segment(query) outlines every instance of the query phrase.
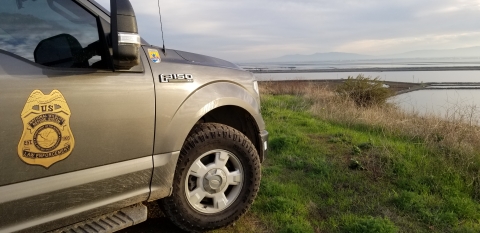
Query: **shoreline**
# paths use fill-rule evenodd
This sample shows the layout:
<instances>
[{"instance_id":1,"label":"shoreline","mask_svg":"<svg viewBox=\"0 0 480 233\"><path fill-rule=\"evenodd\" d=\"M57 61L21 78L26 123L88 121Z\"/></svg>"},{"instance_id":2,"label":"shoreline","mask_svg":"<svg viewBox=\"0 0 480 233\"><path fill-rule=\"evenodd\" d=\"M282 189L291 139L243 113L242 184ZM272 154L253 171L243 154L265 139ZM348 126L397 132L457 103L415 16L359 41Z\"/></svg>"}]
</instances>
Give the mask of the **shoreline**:
<instances>
[{"instance_id":1,"label":"shoreline","mask_svg":"<svg viewBox=\"0 0 480 233\"><path fill-rule=\"evenodd\" d=\"M321 69L301 69L281 70L277 70L269 69L269 70L257 68L251 69L244 69L253 73L320 73L343 72L385 72L400 71L398 72L405 71L473 71L477 70L480 71L480 66L446 66L444 67L396 67L382 68L378 67L368 68L343 68L335 69L337 68Z\"/></svg>"}]
</instances>

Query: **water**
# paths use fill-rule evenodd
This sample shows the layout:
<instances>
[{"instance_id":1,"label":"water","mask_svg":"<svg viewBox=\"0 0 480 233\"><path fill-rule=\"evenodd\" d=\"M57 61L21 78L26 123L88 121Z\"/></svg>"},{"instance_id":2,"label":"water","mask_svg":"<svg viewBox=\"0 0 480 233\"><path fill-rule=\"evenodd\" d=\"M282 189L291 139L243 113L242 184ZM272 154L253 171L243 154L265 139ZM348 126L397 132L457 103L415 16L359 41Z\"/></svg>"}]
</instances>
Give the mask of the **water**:
<instances>
[{"instance_id":1,"label":"water","mask_svg":"<svg viewBox=\"0 0 480 233\"><path fill-rule=\"evenodd\" d=\"M238 65L245 69L277 70L300 70L298 71L313 69L333 69L356 68L383 68L404 67L408 68L417 67L453 67L462 66L466 67L471 66L480 66L480 57L468 57L466 58L423 58L387 59L352 60L327 61L305 62L271 62L249 63L239 63Z\"/></svg>"},{"instance_id":2,"label":"water","mask_svg":"<svg viewBox=\"0 0 480 233\"><path fill-rule=\"evenodd\" d=\"M389 101L397 104L401 108L408 112L414 112L423 115L435 115L450 120L458 120L460 119L468 123L479 124L480 116L480 90L444 90L438 89L436 90L423 90L406 93L392 97Z\"/></svg>"},{"instance_id":3,"label":"water","mask_svg":"<svg viewBox=\"0 0 480 233\"><path fill-rule=\"evenodd\" d=\"M449 58L387 59L355 60L333 61L301 62L253 63L245 63L239 64L242 68L253 71L258 70L275 70L280 72L285 71L293 72L298 71L297 73L255 73L258 80L266 81L271 80L297 80L295 79L308 80L345 79L350 76L355 77L360 73L373 78L379 77L382 80L386 81L409 82L417 83L424 82L480 82L480 70L477 69L480 65L480 57L473 57L469 58ZM375 72L335 72L334 69L377 68L397 68L402 67L408 69L408 68L431 67L460 67L472 67L472 70L456 71L397 71ZM324 72L308 73L308 70L313 70L315 69L326 69L333 72Z\"/></svg>"}]
</instances>

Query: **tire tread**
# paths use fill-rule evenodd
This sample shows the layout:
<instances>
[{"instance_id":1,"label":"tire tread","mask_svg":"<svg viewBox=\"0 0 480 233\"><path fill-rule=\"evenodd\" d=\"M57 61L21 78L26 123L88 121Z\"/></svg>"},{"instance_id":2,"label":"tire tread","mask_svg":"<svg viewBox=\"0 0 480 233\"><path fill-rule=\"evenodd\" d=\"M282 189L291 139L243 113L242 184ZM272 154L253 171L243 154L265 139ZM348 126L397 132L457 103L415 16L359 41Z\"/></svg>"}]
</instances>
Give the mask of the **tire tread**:
<instances>
[{"instance_id":1,"label":"tire tread","mask_svg":"<svg viewBox=\"0 0 480 233\"><path fill-rule=\"evenodd\" d=\"M189 232L201 232L216 229L230 225L236 221L248 211L256 196L259 189L261 177L260 159L255 148L248 138L236 129L228 126L216 123L203 123L197 125L191 132L184 143L180 153L174 177L173 189L172 196L159 200L160 206L165 215L177 226L182 229ZM219 221L208 222L208 224L202 224L202 219L199 219L189 212L180 202L183 194L178 191L184 183L179 181L185 171L188 167L189 162L196 159L189 156L189 152L201 144L210 143L217 143L225 139L230 141L243 148L247 153L247 164L243 164L249 167L250 174L245 174L245 179L249 179L244 184L244 188L249 189L246 192L249 196L238 196L244 204L240 204L241 208L235 211L234 213ZM206 214L205 218L209 218Z\"/></svg>"}]
</instances>

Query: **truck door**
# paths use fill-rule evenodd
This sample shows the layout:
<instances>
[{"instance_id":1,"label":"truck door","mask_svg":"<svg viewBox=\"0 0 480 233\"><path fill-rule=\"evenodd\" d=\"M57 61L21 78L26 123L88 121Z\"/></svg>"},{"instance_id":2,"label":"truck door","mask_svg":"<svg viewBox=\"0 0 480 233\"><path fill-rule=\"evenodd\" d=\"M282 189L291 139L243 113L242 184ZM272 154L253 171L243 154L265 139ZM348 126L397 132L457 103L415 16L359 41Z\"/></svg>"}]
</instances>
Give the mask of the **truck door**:
<instances>
[{"instance_id":1,"label":"truck door","mask_svg":"<svg viewBox=\"0 0 480 233\"><path fill-rule=\"evenodd\" d=\"M145 53L141 51L141 64L128 71L112 71L109 51L104 32L109 30L108 17L85 1L79 2L62 0L6 0L0 8L0 233L28 229L34 232L43 231L74 223L93 215L98 215L148 199L152 165L155 105L153 81Z\"/></svg>"}]
</instances>

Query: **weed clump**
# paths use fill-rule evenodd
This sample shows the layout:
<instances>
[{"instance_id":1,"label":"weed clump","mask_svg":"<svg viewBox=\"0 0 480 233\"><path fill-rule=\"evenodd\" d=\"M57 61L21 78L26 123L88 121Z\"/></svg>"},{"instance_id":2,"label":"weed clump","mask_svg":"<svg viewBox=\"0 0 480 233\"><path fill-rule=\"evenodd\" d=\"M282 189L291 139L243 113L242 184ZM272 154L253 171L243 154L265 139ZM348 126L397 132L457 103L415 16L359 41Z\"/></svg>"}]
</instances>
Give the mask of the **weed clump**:
<instances>
[{"instance_id":1,"label":"weed clump","mask_svg":"<svg viewBox=\"0 0 480 233\"><path fill-rule=\"evenodd\" d=\"M385 104L387 99L393 95L392 91L384 86L383 82L379 80L379 77L372 79L370 76L366 78L363 74L359 74L356 78L349 76L347 80L337 87L335 91L342 97L350 99L354 101L357 106L364 107L368 107L376 105L381 105Z\"/></svg>"}]
</instances>

